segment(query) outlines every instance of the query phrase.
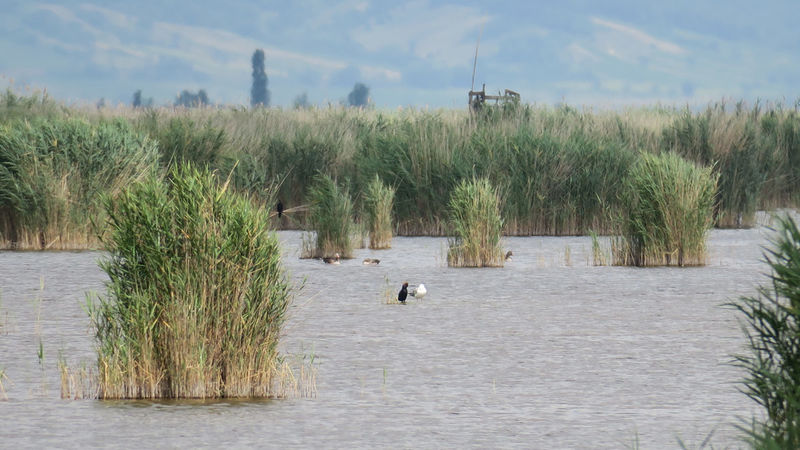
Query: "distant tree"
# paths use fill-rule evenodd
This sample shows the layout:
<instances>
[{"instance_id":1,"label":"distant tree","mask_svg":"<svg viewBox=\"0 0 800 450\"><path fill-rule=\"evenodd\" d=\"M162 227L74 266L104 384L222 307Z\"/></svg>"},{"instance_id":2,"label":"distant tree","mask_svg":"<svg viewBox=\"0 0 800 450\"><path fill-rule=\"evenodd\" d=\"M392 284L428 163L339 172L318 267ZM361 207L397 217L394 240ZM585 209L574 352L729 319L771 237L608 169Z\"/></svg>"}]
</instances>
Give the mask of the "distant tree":
<instances>
[{"instance_id":1,"label":"distant tree","mask_svg":"<svg viewBox=\"0 0 800 450\"><path fill-rule=\"evenodd\" d=\"M293 104L294 109L302 109L309 108L310 104L308 100L307 92L303 92L303 93L295 97Z\"/></svg>"},{"instance_id":2,"label":"distant tree","mask_svg":"<svg viewBox=\"0 0 800 450\"><path fill-rule=\"evenodd\" d=\"M252 56L252 78L253 78L251 90L251 106L269 106L270 100L270 92L267 88L268 80L265 70L265 55L263 49L257 49Z\"/></svg>"},{"instance_id":3,"label":"distant tree","mask_svg":"<svg viewBox=\"0 0 800 450\"><path fill-rule=\"evenodd\" d=\"M106 103L105 98L100 98L96 103L96 107L97 109L101 109L105 107L106 105Z\"/></svg>"},{"instance_id":4,"label":"distant tree","mask_svg":"<svg viewBox=\"0 0 800 450\"><path fill-rule=\"evenodd\" d=\"M196 107L206 105L210 103L207 95L204 89L201 89L196 93L187 90L183 90L176 99L174 103L175 106L192 107Z\"/></svg>"},{"instance_id":5,"label":"distant tree","mask_svg":"<svg viewBox=\"0 0 800 450\"><path fill-rule=\"evenodd\" d=\"M348 95L348 105L355 107L363 107L368 105L369 97L369 88L364 84L359 82L354 85L353 89Z\"/></svg>"},{"instance_id":6,"label":"distant tree","mask_svg":"<svg viewBox=\"0 0 800 450\"><path fill-rule=\"evenodd\" d=\"M142 97L142 92L140 88L134 92L133 96L133 100L132 104L134 108L144 107L147 108L152 107L154 101L153 97L146 98L146 99Z\"/></svg>"}]
</instances>

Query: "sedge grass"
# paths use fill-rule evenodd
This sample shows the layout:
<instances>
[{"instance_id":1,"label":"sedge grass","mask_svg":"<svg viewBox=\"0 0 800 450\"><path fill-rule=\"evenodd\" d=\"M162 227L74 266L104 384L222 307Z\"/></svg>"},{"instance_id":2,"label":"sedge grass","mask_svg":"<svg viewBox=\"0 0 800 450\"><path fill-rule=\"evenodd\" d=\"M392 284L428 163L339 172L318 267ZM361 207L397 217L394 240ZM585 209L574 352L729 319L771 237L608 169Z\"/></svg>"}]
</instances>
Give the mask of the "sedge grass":
<instances>
[{"instance_id":1,"label":"sedge grass","mask_svg":"<svg viewBox=\"0 0 800 450\"><path fill-rule=\"evenodd\" d=\"M451 196L450 203L451 222L454 234L449 240L449 249L447 255L448 267L502 267L504 263L504 255L500 244L502 233L503 221L500 215L500 203L497 192L486 178L481 179L463 180L456 188Z\"/></svg>"},{"instance_id":2,"label":"sedge grass","mask_svg":"<svg viewBox=\"0 0 800 450\"><path fill-rule=\"evenodd\" d=\"M108 256L100 265L109 278L107 295L89 303L89 311L96 335L98 356L98 394L100 398L187 398L268 397L276 395L282 369L277 348L290 297L290 288L282 267L277 239L269 230L267 214L247 200L228 191L228 184L220 183L212 173L187 166L175 166L165 180L154 178L128 188L115 197L106 197L104 204L107 214L108 233L103 240Z\"/></svg>"},{"instance_id":3,"label":"sedge grass","mask_svg":"<svg viewBox=\"0 0 800 450\"><path fill-rule=\"evenodd\" d=\"M384 249L391 248L392 232L392 213L395 190L383 183L377 173L374 178L367 186L364 201L366 213L366 218L369 235L370 249Z\"/></svg>"},{"instance_id":4,"label":"sedge grass","mask_svg":"<svg viewBox=\"0 0 800 450\"><path fill-rule=\"evenodd\" d=\"M621 217L622 237L613 248L615 264L623 265L648 266L673 265L704 265L706 253L705 239L713 220L713 204L717 178L710 167L699 167L671 152L660 155L644 154L633 168L625 182L624 210Z\"/></svg>"}]
</instances>

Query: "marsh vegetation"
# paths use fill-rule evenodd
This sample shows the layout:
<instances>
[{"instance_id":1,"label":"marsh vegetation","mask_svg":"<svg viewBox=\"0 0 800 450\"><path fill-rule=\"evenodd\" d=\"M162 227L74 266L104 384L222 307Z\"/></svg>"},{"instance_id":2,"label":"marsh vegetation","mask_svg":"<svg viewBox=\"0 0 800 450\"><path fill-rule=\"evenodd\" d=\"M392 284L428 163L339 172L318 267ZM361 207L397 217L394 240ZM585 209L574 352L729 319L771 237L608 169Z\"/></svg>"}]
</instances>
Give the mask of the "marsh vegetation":
<instances>
[{"instance_id":1,"label":"marsh vegetation","mask_svg":"<svg viewBox=\"0 0 800 450\"><path fill-rule=\"evenodd\" d=\"M502 267L504 262L504 254L501 244L503 222L500 213L500 202L497 191L485 177L481 179L463 180L456 188L451 196L449 205L451 226L455 236L449 240L449 248L447 254L448 265L452 267Z\"/></svg>"},{"instance_id":2,"label":"marsh vegetation","mask_svg":"<svg viewBox=\"0 0 800 450\"><path fill-rule=\"evenodd\" d=\"M312 253L303 256L318 258L332 258L338 254L343 258L351 258L353 251L353 233L357 231L354 226L352 216L353 210L352 201L347 189L339 187L335 181L327 175L320 174L315 177L310 189L309 198L311 203L310 224L315 233L315 240Z\"/></svg>"},{"instance_id":3,"label":"marsh vegetation","mask_svg":"<svg viewBox=\"0 0 800 450\"><path fill-rule=\"evenodd\" d=\"M747 227L753 225L755 209L797 205L800 188L800 118L796 108L783 105L710 104L704 111L662 107L634 108L617 111L580 110L567 106L552 107L523 105L501 109L488 108L477 115L455 110L422 111L416 110L383 111L335 108L291 110L257 108L252 110L205 108L190 109L114 108L94 109L64 108L42 98L23 98L7 93L0 102L1 134L7 140L19 134L19 120L42 117L50 121L80 120L92 129L116 124L135 140L157 143L158 157L147 156L151 168L162 172L175 163L189 161L231 175L230 188L266 203L262 194L279 185L276 193L288 210L311 204L315 177L322 172L354 194L365 193L375 177L396 190L392 207L393 235L450 235L447 206L452 193L462 180L485 177L500 192L504 235L585 235L591 230L604 235L614 231L615 220L622 216L623 181L642 156L672 153L709 170L718 178L712 214L716 227ZM76 163L73 171L49 178L70 185L69 193L82 191L92 169L119 172L113 162L98 161L91 169ZM282 224L286 227L312 229L310 211L301 207ZM15 223L27 223L25 205L2 199L2 205ZM31 182L29 191L41 197L58 196L54 180L51 187ZM86 234L77 223L60 232L62 243ZM89 198L78 195L69 205L89 210ZM4 172L15 173L19 164L0 156ZM7 247L17 237L7 224L1 232ZM35 230L26 240L38 243ZM100 187L113 192L114 185ZM367 217L354 217L365 224ZM29 163L23 170L32 173Z\"/></svg>"},{"instance_id":4,"label":"marsh vegetation","mask_svg":"<svg viewBox=\"0 0 800 450\"><path fill-rule=\"evenodd\" d=\"M377 174L374 179L368 184L364 196L364 214L369 235L369 247L373 249L385 249L391 247L391 243L393 230L392 223L392 213L395 193L395 189L385 185Z\"/></svg>"},{"instance_id":5,"label":"marsh vegetation","mask_svg":"<svg viewBox=\"0 0 800 450\"><path fill-rule=\"evenodd\" d=\"M770 269L769 283L759 288L756 295L743 297L732 304L742 315L749 344L749 353L737 355L737 362L747 373L743 391L762 408L766 415L764 420L754 420L753 427L747 430L753 449L784 449L800 447L800 231L792 217L782 217L779 222L777 233L773 238L764 257Z\"/></svg>"},{"instance_id":6,"label":"marsh vegetation","mask_svg":"<svg viewBox=\"0 0 800 450\"><path fill-rule=\"evenodd\" d=\"M284 275L277 240L267 225L267 215L249 201L227 190L227 183L220 183L212 173L187 165L173 168L165 179L153 178L124 190L117 197L106 197L105 206L109 231L103 243L109 257L100 265L109 278L107 292L91 304L90 313L98 344L99 398L178 398L271 397L278 391L284 369L277 348L290 297L290 286Z\"/></svg>"},{"instance_id":7,"label":"marsh vegetation","mask_svg":"<svg viewBox=\"0 0 800 450\"><path fill-rule=\"evenodd\" d=\"M621 236L614 247L615 264L643 266L676 265L680 266L705 264L706 254L706 236L713 223L713 208L717 177L711 167L698 167L673 153L657 155L644 154L630 170L624 182L621 222Z\"/></svg>"}]
</instances>

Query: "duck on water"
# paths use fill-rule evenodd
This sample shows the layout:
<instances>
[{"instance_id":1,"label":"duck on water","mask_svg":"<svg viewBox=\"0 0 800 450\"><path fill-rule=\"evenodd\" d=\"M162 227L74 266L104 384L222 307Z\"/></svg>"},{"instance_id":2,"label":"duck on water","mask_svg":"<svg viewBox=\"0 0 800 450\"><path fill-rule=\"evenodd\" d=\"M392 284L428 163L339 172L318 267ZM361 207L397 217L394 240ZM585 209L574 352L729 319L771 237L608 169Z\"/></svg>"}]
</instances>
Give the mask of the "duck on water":
<instances>
[{"instance_id":1,"label":"duck on water","mask_svg":"<svg viewBox=\"0 0 800 450\"><path fill-rule=\"evenodd\" d=\"M332 264L336 265L340 264L340 257L339 253L335 253L333 257L323 257L322 259L324 263L328 264Z\"/></svg>"}]
</instances>

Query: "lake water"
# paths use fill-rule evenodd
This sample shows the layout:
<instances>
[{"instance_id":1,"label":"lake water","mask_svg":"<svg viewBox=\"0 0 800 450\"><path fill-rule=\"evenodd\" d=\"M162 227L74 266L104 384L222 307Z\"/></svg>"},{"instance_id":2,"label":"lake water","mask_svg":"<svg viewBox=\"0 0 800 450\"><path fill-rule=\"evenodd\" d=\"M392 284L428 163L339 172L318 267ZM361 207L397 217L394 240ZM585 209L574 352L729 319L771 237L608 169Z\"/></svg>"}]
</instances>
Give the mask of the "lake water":
<instances>
[{"instance_id":1,"label":"lake water","mask_svg":"<svg viewBox=\"0 0 800 450\"><path fill-rule=\"evenodd\" d=\"M298 284L305 280L293 303L282 346L285 352L315 356L318 365L317 397L262 401L166 402L61 400L57 359L60 353L73 366L94 364L93 341L84 305L87 291L102 292L105 277L96 264L101 252L1 252L0 260L0 365L7 378L1 379L9 400L0 402L0 447L99 447L440 448L626 448L638 441L642 448L675 448L679 437L690 448L697 447L710 432L715 448L743 446L734 426L758 412L754 404L736 389L744 373L730 365L731 355L745 351L745 342L735 312L720 305L755 290L755 286L766 281L761 255L767 231L763 228L748 230L713 230L709 239L709 265L699 268L629 268L591 265L591 239L584 237L505 238L505 247L514 251L514 260L497 269L452 269L445 267L446 238L395 238L389 251L356 250L356 258L335 266L298 258L301 236L299 232L280 232L286 267ZM395 293L403 281L426 284L428 296L404 305L384 303L386 282ZM382 259L378 267L360 264L366 257Z\"/></svg>"}]
</instances>

